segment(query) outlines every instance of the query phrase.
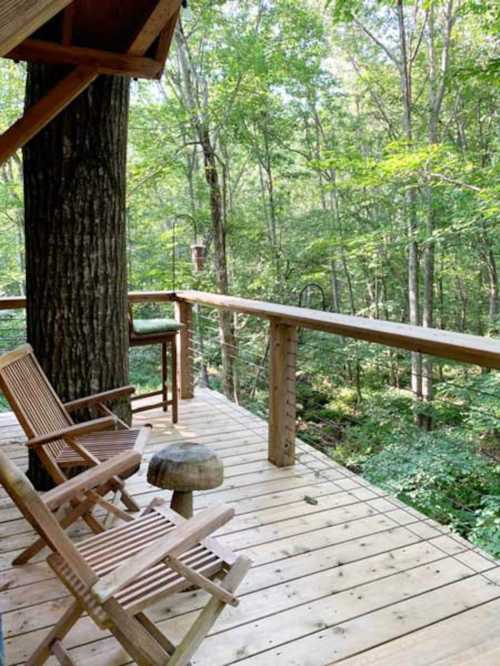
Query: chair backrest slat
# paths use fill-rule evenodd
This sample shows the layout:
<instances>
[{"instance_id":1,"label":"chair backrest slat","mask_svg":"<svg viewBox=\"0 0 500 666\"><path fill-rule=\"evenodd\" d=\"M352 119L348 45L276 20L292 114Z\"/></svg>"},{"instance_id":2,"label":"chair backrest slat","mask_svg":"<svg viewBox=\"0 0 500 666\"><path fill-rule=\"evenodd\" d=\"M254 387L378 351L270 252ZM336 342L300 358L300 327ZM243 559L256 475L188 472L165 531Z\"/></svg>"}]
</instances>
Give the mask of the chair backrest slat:
<instances>
[{"instance_id":1,"label":"chair backrest slat","mask_svg":"<svg viewBox=\"0 0 500 666\"><path fill-rule=\"evenodd\" d=\"M67 564L86 586L90 587L98 580L97 576L85 561L74 544L68 537L29 480L21 471L8 457L5 453L0 450L0 483L24 516L52 550L60 555Z\"/></svg>"},{"instance_id":2,"label":"chair backrest slat","mask_svg":"<svg viewBox=\"0 0 500 666\"><path fill-rule=\"evenodd\" d=\"M18 349L0 358L0 386L28 437L40 436L52 431L64 428L72 424L72 420L50 384L34 355L32 348L28 345L24 345ZM44 447L47 454L56 458L64 446L64 440L57 440Z\"/></svg>"}]
</instances>

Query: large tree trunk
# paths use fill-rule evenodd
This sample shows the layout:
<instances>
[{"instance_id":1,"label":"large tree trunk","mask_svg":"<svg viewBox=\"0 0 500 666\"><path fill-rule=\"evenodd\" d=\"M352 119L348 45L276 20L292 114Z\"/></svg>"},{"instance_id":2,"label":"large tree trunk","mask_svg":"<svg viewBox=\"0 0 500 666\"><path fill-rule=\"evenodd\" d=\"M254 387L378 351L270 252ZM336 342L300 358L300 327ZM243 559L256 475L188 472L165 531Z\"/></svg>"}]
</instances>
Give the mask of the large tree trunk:
<instances>
[{"instance_id":1,"label":"large tree trunk","mask_svg":"<svg viewBox=\"0 0 500 666\"><path fill-rule=\"evenodd\" d=\"M128 379L126 225L125 218L126 158L129 82L125 77L100 77L24 148L24 177L26 233L27 311L28 339L54 387L63 401L126 384ZM64 74L64 70L53 66L29 65L26 92L26 106L34 105ZM31 478L43 483L37 460L33 458L30 462ZM130 418L130 409L126 402L114 407L121 417Z\"/></svg>"}]
</instances>

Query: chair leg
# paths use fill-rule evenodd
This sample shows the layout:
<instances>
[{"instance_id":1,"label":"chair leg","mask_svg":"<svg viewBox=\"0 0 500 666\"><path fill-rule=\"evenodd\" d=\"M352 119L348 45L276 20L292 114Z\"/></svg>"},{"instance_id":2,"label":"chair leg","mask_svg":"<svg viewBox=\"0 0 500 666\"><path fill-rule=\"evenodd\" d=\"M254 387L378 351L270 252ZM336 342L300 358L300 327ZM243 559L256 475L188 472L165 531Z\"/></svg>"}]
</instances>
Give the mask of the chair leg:
<instances>
[{"instance_id":1,"label":"chair leg","mask_svg":"<svg viewBox=\"0 0 500 666\"><path fill-rule=\"evenodd\" d=\"M83 613L83 609L78 602L74 601L71 605L28 660L25 662L25 666L42 666L49 658L53 653L60 662L60 663L75 666L75 662L71 659L68 653L62 647L61 642ZM58 655L65 659L65 661L61 661Z\"/></svg>"},{"instance_id":2,"label":"chair leg","mask_svg":"<svg viewBox=\"0 0 500 666\"><path fill-rule=\"evenodd\" d=\"M162 646L164 650L170 654L173 654L175 650L175 646L156 626L145 614L144 612L140 612L135 615L135 617L149 632L157 641Z\"/></svg>"},{"instance_id":3,"label":"chair leg","mask_svg":"<svg viewBox=\"0 0 500 666\"><path fill-rule=\"evenodd\" d=\"M76 664L72 659L60 640L56 640L52 645L51 651L61 666L73 666Z\"/></svg>"},{"instance_id":4,"label":"chair leg","mask_svg":"<svg viewBox=\"0 0 500 666\"><path fill-rule=\"evenodd\" d=\"M62 528L66 529L94 507L94 502L91 500L86 500L74 508L62 518L59 522ZM13 560L12 564L15 566L25 564L42 550L47 545L44 539L38 538L32 544Z\"/></svg>"},{"instance_id":5,"label":"chair leg","mask_svg":"<svg viewBox=\"0 0 500 666\"><path fill-rule=\"evenodd\" d=\"M164 636L161 642L157 640L156 636L151 632L148 620L139 621L136 616L132 616L120 606L117 601L112 598L101 605L111 620L107 627L133 659L140 666L166 666L170 658L170 653L163 646ZM159 631L155 629L155 634Z\"/></svg>"},{"instance_id":6,"label":"chair leg","mask_svg":"<svg viewBox=\"0 0 500 666\"><path fill-rule=\"evenodd\" d=\"M167 666L187 666L191 658L203 641L209 631L226 605L227 604L216 597L212 597L186 634L169 661ZM221 583L221 586L230 592L234 592L247 573L251 565L250 559L240 555L230 570Z\"/></svg>"},{"instance_id":7,"label":"chair leg","mask_svg":"<svg viewBox=\"0 0 500 666\"><path fill-rule=\"evenodd\" d=\"M95 535L105 531L104 526L90 513L86 513L82 515L82 518Z\"/></svg>"},{"instance_id":8,"label":"chair leg","mask_svg":"<svg viewBox=\"0 0 500 666\"><path fill-rule=\"evenodd\" d=\"M132 512L136 512L140 511L140 507L125 489L125 483L120 480L120 483L111 481L109 487L111 490L120 492L120 498L122 502L128 511Z\"/></svg>"},{"instance_id":9,"label":"chair leg","mask_svg":"<svg viewBox=\"0 0 500 666\"><path fill-rule=\"evenodd\" d=\"M134 512L140 511L141 508L125 489L121 489L121 500L126 507L129 511Z\"/></svg>"},{"instance_id":10,"label":"chair leg","mask_svg":"<svg viewBox=\"0 0 500 666\"><path fill-rule=\"evenodd\" d=\"M163 342L161 345L162 364L162 389L163 411L167 413L168 407L168 366L167 347L167 343Z\"/></svg>"}]
</instances>

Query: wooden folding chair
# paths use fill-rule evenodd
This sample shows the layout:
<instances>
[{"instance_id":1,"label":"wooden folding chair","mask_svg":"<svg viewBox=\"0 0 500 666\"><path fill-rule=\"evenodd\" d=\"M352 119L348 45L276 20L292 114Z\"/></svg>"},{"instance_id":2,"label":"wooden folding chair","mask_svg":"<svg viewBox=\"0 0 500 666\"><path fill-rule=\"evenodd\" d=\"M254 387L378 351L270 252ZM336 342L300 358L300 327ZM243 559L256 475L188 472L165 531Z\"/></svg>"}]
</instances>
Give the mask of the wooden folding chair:
<instances>
[{"instance_id":1,"label":"wooden folding chair","mask_svg":"<svg viewBox=\"0 0 500 666\"><path fill-rule=\"evenodd\" d=\"M65 666L75 663L63 644L64 638L83 613L87 613L99 628L109 630L136 663L142 666L186 666L226 604L237 605L236 589L250 568L250 560L236 555L208 535L233 518L234 510L224 505L203 511L187 521L160 502L154 502L138 517L125 524L76 544L70 540L57 521L42 497L38 495L25 475L0 450L0 481L22 512L53 551L46 561L74 597L74 601L26 663L27 666L41 666L53 655ZM168 595L194 586L209 592L211 598L177 647L154 625L144 612L149 606Z\"/></svg>"},{"instance_id":2,"label":"wooden folding chair","mask_svg":"<svg viewBox=\"0 0 500 666\"><path fill-rule=\"evenodd\" d=\"M150 428L131 429L110 411L104 403L128 396L135 390L131 385L76 400L64 405L58 397L39 364L30 345L24 345L0 357L0 387L19 421L28 439L27 445L35 451L42 464L56 484L65 483L72 470L95 466L125 451L134 450L142 454L150 432ZM139 507L125 489L121 479L116 477L108 482L109 490L119 494L124 505L131 511L138 511ZM82 423L74 424L69 412L94 406L103 417ZM90 513L82 517L96 533L104 528ZM124 479L137 471L136 465L121 475ZM121 430L109 430L118 426Z\"/></svg>"},{"instance_id":3,"label":"wooden folding chair","mask_svg":"<svg viewBox=\"0 0 500 666\"><path fill-rule=\"evenodd\" d=\"M62 529L68 528L79 519L92 514L94 507L101 507L106 511L124 521L130 521L135 520L131 514L127 513L104 498L110 486L117 476L141 464L141 453L131 450L118 454L112 458L93 467L60 484L53 489L41 495L43 502L54 514ZM14 565L24 564L37 554L47 545L44 539L40 537L12 561ZM24 514L24 506L18 505L19 510ZM12 499L16 502L16 496L12 494Z\"/></svg>"}]
</instances>

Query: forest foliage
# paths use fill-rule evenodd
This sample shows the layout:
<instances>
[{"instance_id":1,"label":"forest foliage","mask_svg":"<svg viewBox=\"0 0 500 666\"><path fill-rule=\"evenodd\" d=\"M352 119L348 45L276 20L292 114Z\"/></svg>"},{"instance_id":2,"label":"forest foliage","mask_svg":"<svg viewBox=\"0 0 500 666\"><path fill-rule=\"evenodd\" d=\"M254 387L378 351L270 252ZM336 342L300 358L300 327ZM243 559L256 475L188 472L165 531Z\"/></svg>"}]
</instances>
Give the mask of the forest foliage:
<instances>
[{"instance_id":1,"label":"forest foliage","mask_svg":"<svg viewBox=\"0 0 500 666\"><path fill-rule=\"evenodd\" d=\"M130 115L127 198L129 283L132 290L190 288L221 291L253 298L496 337L500 328L498 281L499 165L499 6L492 0L336 0L190 0L161 82L134 82ZM298 409L299 434L335 458L499 556L500 552L500 382L498 374L316 333L302 332L299 342ZM261 322L244 317L221 317L200 309L197 314L195 351L200 379L261 413L266 413L268 332ZM0 295L24 293L22 162L18 155L0 170ZM13 121L23 108L23 66L5 61L0 66L0 131ZM157 358L138 351L133 360L132 380L151 387L157 376ZM7 313L0 321L3 348L22 335L23 321ZM201 273L193 269L192 245L202 245L207 259Z\"/></svg>"}]
</instances>

